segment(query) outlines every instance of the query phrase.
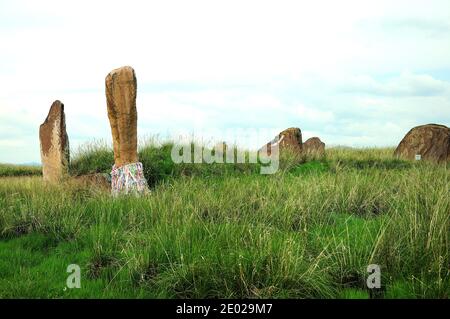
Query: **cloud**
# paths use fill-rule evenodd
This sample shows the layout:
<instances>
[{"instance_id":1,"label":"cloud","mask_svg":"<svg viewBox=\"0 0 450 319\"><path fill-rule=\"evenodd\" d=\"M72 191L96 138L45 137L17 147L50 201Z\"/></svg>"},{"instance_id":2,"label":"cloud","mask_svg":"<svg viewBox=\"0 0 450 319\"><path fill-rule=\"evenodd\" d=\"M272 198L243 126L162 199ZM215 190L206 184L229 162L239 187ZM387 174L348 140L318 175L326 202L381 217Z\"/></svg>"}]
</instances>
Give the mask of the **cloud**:
<instances>
[{"instance_id":1,"label":"cloud","mask_svg":"<svg viewBox=\"0 0 450 319\"><path fill-rule=\"evenodd\" d=\"M397 77L392 78L386 81L378 81L368 75L352 77L347 83L339 85L342 92L353 93L362 93L383 96L435 96L450 93L450 83L445 81L441 81L433 78L432 76L424 74L414 74L410 72L403 72Z\"/></svg>"},{"instance_id":2,"label":"cloud","mask_svg":"<svg viewBox=\"0 0 450 319\"><path fill-rule=\"evenodd\" d=\"M450 31L450 24L446 17L433 17L433 19L429 18L409 16L411 17L393 17L373 19L364 21L359 24L361 27L373 32L385 32L390 37L395 37L400 35L402 37L409 36L444 37L449 35ZM446 9L450 9L450 5L449 7Z\"/></svg>"},{"instance_id":3,"label":"cloud","mask_svg":"<svg viewBox=\"0 0 450 319\"><path fill-rule=\"evenodd\" d=\"M311 122L315 124L318 124L330 122L334 120L334 114L330 111L322 111L314 108L303 106L305 105L298 105L295 109L295 113L302 119L306 121Z\"/></svg>"}]
</instances>

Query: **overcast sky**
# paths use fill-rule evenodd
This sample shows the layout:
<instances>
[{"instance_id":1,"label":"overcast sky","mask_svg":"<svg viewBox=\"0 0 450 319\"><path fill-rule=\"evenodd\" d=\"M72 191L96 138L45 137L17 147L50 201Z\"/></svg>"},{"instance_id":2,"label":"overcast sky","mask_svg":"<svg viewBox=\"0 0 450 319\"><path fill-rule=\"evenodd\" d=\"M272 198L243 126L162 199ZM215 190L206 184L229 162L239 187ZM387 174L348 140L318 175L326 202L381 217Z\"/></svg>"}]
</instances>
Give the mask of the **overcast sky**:
<instances>
[{"instance_id":1,"label":"overcast sky","mask_svg":"<svg viewBox=\"0 0 450 319\"><path fill-rule=\"evenodd\" d=\"M450 126L450 1L281 1L246 0L206 1L15 1L0 0L0 162L40 162L38 130L54 100L59 99L65 104L67 128L72 151L84 142L96 139L110 140L110 129L107 117L103 81L110 70L128 64L135 69L138 82L138 136L171 136L179 131L204 132L215 129L215 138L226 139L219 134L229 129L262 128L276 130L294 126L302 129L304 139L317 135L328 145L369 146L395 146L410 128L419 124L438 123ZM272 139L273 131L262 138Z\"/></svg>"}]
</instances>

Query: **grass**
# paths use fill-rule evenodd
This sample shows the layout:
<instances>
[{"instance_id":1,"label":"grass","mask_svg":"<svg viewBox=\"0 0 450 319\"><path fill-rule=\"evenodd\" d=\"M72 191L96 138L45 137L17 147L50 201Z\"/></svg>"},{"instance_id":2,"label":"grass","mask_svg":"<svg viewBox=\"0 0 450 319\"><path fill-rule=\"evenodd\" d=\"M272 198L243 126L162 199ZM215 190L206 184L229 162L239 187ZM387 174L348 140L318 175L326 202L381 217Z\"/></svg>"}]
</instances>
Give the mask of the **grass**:
<instances>
[{"instance_id":1,"label":"grass","mask_svg":"<svg viewBox=\"0 0 450 319\"><path fill-rule=\"evenodd\" d=\"M258 164L173 164L170 159L171 144L141 146L139 153L153 192L147 197L125 197L112 199L109 194L69 181L61 185L44 185L39 177L1 178L0 183L0 297L65 298L402 298L448 298L450 290L449 250L450 210L450 172L446 166L399 161L392 156L392 149L329 149L325 158L298 163L284 159L279 172L273 175L260 175ZM112 153L108 147L91 146L72 158L71 171L74 175L95 172L109 172L112 162ZM365 286L368 264L377 264L381 266L382 286L376 293ZM67 276L66 269L69 264L78 264L81 268L81 289L64 289Z\"/></svg>"},{"instance_id":2,"label":"grass","mask_svg":"<svg viewBox=\"0 0 450 319\"><path fill-rule=\"evenodd\" d=\"M1 164L0 162L0 177L19 176L31 176L42 175L41 167L39 166L20 165L8 164Z\"/></svg>"}]
</instances>

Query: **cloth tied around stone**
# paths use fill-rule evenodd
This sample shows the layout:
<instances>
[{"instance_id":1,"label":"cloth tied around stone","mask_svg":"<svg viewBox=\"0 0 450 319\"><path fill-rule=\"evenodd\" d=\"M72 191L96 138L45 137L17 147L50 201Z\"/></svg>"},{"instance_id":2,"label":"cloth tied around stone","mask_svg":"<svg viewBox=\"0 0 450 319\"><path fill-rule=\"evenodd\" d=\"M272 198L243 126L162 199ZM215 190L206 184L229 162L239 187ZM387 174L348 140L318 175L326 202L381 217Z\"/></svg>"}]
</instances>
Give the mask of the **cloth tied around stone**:
<instances>
[{"instance_id":1,"label":"cloth tied around stone","mask_svg":"<svg viewBox=\"0 0 450 319\"><path fill-rule=\"evenodd\" d=\"M137 162L124 165L120 167L113 166L111 173L111 187L112 195L116 196L120 194L135 194L137 195L142 194L149 193L148 184L144 176L142 163Z\"/></svg>"}]
</instances>

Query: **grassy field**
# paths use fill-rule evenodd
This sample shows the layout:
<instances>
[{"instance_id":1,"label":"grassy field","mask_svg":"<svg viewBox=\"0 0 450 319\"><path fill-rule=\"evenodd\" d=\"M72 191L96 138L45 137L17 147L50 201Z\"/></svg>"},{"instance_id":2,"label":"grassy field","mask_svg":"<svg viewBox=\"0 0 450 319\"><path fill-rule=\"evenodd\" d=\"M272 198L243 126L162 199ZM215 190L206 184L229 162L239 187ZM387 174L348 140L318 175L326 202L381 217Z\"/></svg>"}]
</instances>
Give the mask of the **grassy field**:
<instances>
[{"instance_id":1,"label":"grassy field","mask_svg":"<svg viewBox=\"0 0 450 319\"><path fill-rule=\"evenodd\" d=\"M42 170L40 166L17 165L9 164L4 164L0 163L0 177L16 176L31 176L42 175Z\"/></svg>"},{"instance_id":2,"label":"grassy field","mask_svg":"<svg viewBox=\"0 0 450 319\"><path fill-rule=\"evenodd\" d=\"M147 145L139 151L152 191L146 198L126 197L113 199L107 192L71 181L55 186L43 184L40 177L4 177L0 179L0 297L65 298L309 298L448 298L450 291L450 172L447 166L400 161L392 157L393 149L328 149L326 158L298 164L285 159L279 172L273 175L260 175L258 164L175 165L170 159L170 143L158 147ZM99 144L83 147L72 160L71 175L110 171L113 160L112 150ZM366 288L367 267L370 263L381 266L381 289L374 291ZM81 266L81 289L66 289L67 267L70 263Z\"/></svg>"}]
</instances>

